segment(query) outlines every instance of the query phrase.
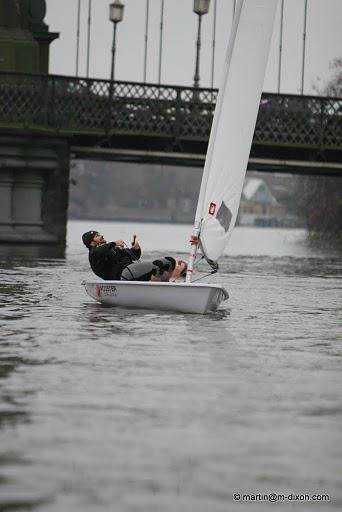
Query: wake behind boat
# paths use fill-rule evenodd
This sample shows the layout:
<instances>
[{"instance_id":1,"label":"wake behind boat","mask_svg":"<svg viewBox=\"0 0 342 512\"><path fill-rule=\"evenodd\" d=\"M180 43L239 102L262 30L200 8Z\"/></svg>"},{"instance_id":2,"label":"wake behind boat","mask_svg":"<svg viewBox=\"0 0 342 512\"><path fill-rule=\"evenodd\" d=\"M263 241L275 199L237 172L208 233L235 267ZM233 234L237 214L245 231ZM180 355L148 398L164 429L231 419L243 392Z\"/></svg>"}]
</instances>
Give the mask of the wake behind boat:
<instances>
[{"instance_id":1,"label":"wake behind boat","mask_svg":"<svg viewBox=\"0 0 342 512\"><path fill-rule=\"evenodd\" d=\"M131 308L158 309L204 314L216 310L220 303L228 298L228 292L221 285L192 283L195 262L198 248L215 273L218 268L218 260L222 255L230 237L236 221L260 101L278 0L238 0L229 42L211 130L196 212L186 279L186 283L173 283L126 281L92 281L85 283L86 292L93 298L101 303Z\"/></svg>"}]
</instances>

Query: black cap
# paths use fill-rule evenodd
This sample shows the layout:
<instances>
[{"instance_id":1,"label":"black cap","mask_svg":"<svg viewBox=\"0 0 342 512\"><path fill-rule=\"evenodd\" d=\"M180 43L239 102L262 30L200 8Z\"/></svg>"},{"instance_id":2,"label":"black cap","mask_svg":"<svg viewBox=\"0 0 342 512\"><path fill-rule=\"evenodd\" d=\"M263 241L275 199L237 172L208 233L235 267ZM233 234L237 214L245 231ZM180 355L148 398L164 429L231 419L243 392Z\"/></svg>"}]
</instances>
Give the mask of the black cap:
<instances>
[{"instance_id":1,"label":"black cap","mask_svg":"<svg viewBox=\"0 0 342 512\"><path fill-rule=\"evenodd\" d=\"M82 240L85 246L89 249L90 245L98 231L92 230L87 232L82 235Z\"/></svg>"}]
</instances>

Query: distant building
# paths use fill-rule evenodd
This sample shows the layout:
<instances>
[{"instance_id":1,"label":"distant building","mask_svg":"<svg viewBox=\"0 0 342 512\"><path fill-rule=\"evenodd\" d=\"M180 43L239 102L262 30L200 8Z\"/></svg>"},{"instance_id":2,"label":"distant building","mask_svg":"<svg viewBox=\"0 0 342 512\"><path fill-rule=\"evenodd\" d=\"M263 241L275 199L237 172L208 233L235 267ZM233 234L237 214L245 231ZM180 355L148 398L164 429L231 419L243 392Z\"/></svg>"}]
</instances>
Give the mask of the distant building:
<instances>
[{"instance_id":1,"label":"distant building","mask_svg":"<svg viewBox=\"0 0 342 512\"><path fill-rule=\"evenodd\" d=\"M245 181L242 193L238 219L238 225L265 226L282 226L286 224L285 221L286 212L283 205L279 203L268 186L263 179L257 178L247 178Z\"/></svg>"}]
</instances>

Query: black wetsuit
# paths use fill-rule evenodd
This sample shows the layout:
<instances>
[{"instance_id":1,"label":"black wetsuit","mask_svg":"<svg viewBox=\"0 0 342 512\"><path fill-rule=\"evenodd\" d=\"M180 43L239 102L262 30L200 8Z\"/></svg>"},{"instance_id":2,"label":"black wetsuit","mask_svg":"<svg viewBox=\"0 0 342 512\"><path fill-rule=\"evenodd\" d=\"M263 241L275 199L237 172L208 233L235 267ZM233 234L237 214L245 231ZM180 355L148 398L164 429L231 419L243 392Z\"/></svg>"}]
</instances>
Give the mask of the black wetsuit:
<instances>
[{"instance_id":1,"label":"black wetsuit","mask_svg":"<svg viewBox=\"0 0 342 512\"><path fill-rule=\"evenodd\" d=\"M141 255L141 249L122 249L115 244L115 242L110 242L89 248L89 262L94 273L99 277L105 280L120 280L121 273L123 269L134 261L139 259Z\"/></svg>"}]
</instances>

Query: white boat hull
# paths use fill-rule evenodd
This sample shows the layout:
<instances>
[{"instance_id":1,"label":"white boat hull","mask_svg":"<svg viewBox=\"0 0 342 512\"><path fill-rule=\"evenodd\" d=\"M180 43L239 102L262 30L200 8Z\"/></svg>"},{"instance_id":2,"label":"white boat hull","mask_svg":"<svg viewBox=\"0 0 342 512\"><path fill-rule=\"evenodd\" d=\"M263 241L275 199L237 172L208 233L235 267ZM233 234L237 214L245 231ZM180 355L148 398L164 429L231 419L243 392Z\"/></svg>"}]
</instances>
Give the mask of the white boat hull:
<instances>
[{"instance_id":1,"label":"white boat hull","mask_svg":"<svg viewBox=\"0 0 342 512\"><path fill-rule=\"evenodd\" d=\"M205 314L216 310L220 303L229 297L228 293L223 286L211 284L183 283L149 282L129 281L91 281L83 283L89 296L101 303L113 306L136 309L147 309L173 311L187 313Z\"/></svg>"}]
</instances>

